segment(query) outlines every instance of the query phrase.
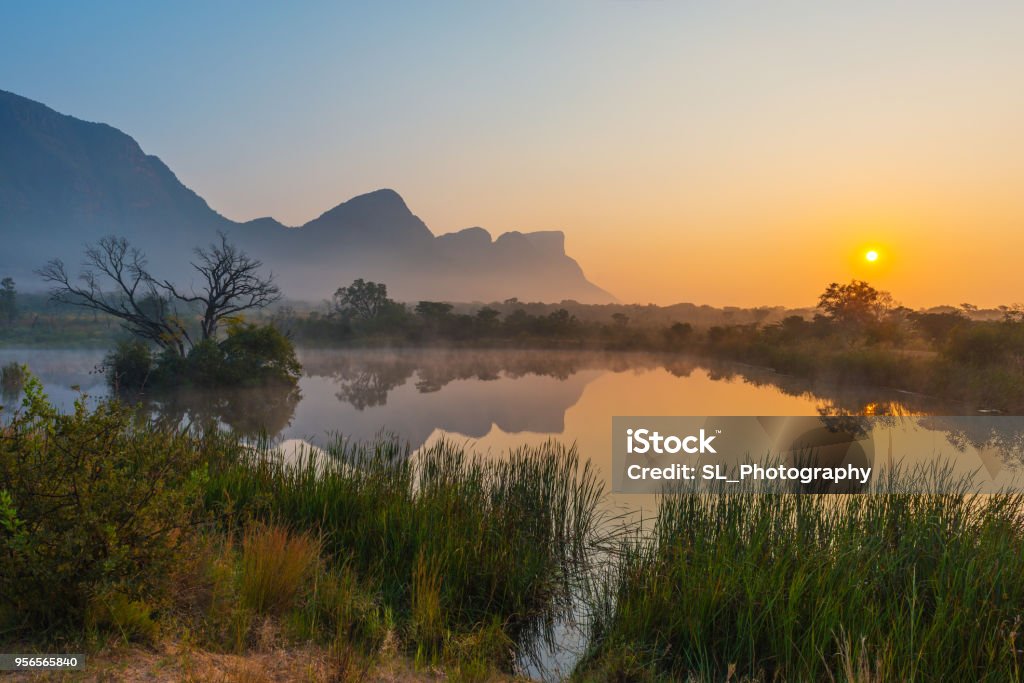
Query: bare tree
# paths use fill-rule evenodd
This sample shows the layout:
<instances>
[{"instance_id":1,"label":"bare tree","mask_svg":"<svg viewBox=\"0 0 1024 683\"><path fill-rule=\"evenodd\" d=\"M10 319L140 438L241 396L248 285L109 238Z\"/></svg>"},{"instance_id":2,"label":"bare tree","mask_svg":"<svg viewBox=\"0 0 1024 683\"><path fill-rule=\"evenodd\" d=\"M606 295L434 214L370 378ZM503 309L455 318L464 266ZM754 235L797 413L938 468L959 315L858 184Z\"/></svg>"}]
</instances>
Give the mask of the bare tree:
<instances>
[{"instance_id":1,"label":"bare tree","mask_svg":"<svg viewBox=\"0 0 1024 683\"><path fill-rule=\"evenodd\" d=\"M191 342L186 326L176 310L175 303L165 288L149 275L145 256L137 249L131 247L125 238L103 237L96 245L86 246L84 269L74 281L60 259L54 259L36 273L52 284L51 298L56 301L104 312L121 320L122 325L133 334L179 355L184 355Z\"/></svg>"},{"instance_id":2,"label":"bare tree","mask_svg":"<svg viewBox=\"0 0 1024 683\"><path fill-rule=\"evenodd\" d=\"M84 270L73 280L60 259L54 259L36 273L53 285L50 298L58 301L103 312L121 320L122 325L132 333L182 357L193 344L187 321L188 308L197 304L202 308L199 330L201 340L214 338L219 324L224 318L250 309L261 308L278 300L281 294L271 275L264 279L257 273L262 264L230 244L224 234L220 233L220 243L194 250L198 260L191 264L205 281L201 289L182 294L170 281L156 279L149 273L144 255L123 238L107 237L86 248Z\"/></svg>"},{"instance_id":3,"label":"bare tree","mask_svg":"<svg viewBox=\"0 0 1024 683\"><path fill-rule=\"evenodd\" d=\"M272 274L264 278L257 273L263 265L261 261L252 258L229 243L224 232L219 232L220 243L195 250L197 261L191 264L206 283L198 293L193 290L187 295L178 292L172 283L163 281L163 287L180 301L200 304L202 309L201 332L203 339L215 338L220 321L246 310L262 308L281 299L280 289L274 283Z\"/></svg>"}]
</instances>

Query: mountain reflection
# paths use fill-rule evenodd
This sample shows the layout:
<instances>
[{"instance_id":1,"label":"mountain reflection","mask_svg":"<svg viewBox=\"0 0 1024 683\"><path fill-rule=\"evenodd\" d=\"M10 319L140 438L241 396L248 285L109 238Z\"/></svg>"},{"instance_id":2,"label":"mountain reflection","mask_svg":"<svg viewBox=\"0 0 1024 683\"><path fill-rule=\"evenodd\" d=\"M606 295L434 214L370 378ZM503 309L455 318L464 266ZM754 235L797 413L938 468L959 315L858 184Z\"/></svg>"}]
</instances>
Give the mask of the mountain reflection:
<instances>
[{"instance_id":1,"label":"mountain reflection","mask_svg":"<svg viewBox=\"0 0 1024 683\"><path fill-rule=\"evenodd\" d=\"M612 415L818 415L835 429L855 434L879 423L898 431L913 421L921 430L946 437L942 442L920 444L928 453L949 446L954 453L976 453L985 465L1024 463L1024 417L973 415L968 419L947 416L963 415L965 407L927 396L864 386L816 384L754 366L675 355L609 352L447 349L370 350L366 349L300 350L304 373L297 388L265 388L224 391L185 391L139 399L144 409L166 425L224 426L251 437L263 433L270 437L323 443L334 435L367 441L383 431L395 434L415 448L441 434L477 441L480 448L498 450L549 436L576 443L594 460L609 457L608 431ZM0 350L0 361L26 363L43 382L48 395L60 409L69 411L81 392L97 398L107 394L102 376L94 371L103 353L89 350ZM11 411L19 398L6 394L0 399Z\"/></svg>"}]
</instances>

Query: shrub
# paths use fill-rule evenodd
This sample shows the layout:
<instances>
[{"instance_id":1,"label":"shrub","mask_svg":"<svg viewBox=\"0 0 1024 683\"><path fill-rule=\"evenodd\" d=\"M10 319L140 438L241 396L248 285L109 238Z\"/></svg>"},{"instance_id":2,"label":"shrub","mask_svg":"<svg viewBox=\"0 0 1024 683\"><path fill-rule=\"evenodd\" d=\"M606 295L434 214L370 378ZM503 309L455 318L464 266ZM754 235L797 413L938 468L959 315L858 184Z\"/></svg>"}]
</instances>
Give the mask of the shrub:
<instances>
[{"instance_id":1,"label":"shrub","mask_svg":"<svg viewBox=\"0 0 1024 683\"><path fill-rule=\"evenodd\" d=\"M105 356L103 364L109 386L116 389L143 389L149 381L154 369L154 363L152 354L147 344L137 339L119 341L114 349Z\"/></svg>"},{"instance_id":2,"label":"shrub","mask_svg":"<svg viewBox=\"0 0 1024 683\"><path fill-rule=\"evenodd\" d=\"M187 434L153 429L137 421L135 415L115 402L104 402L89 411L84 398L77 401L73 413L64 416L49 405L37 379L28 377L22 408L0 435L0 602L20 622L12 626L32 630L80 626L91 603L101 596L119 594L129 601L161 599L183 530L191 521L203 483L197 446Z\"/></svg>"},{"instance_id":3,"label":"shrub","mask_svg":"<svg viewBox=\"0 0 1024 683\"><path fill-rule=\"evenodd\" d=\"M294 384L301 374L301 366L296 358L294 346L289 338L272 325L254 325L237 322L228 326L227 337L219 345L223 354L224 362L219 379L223 384L239 385L254 384Z\"/></svg>"},{"instance_id":4,"label":"shrub","mask_svg":"<svg viewBox=\"0 0 1024 683\"><path fill-rule=\"evenodd\" d=\"M22 389L28 373L27 366L12 362L0 368L0 395L6 401L12 402L16 401Z\"/></svg>"},{"instance_id":5,"label":"shrub","mask_svg":"<svg viewBox=\"0 0 1024 683\"><path fill-rule=\"evenodd\" d=\"M227 335L222 341L208 339L197 341L185 356L166 350L155 357L145 341L134 339L119 342L103 361L108 383L114 389L140 390L148 387L159 390L187 386L206 388L249 386L294 386L301 375L301 369L291 340L272 325L256 325L235 321L228 326Z\"/></svg>"},{"instance_id":6,"label":"shrub","mask_svg":"<svg viewBox=\"0 0 1024 683\"><path fill-rule=\"evenodd\" d=\"M153 618L153 610L146 602L139 600L131 600L122 593L114 593L95 597L90 607L86 619L88 626L119 634L125 640L153 644L159 640L160 628Z\"/></svg>"}]
</instances>

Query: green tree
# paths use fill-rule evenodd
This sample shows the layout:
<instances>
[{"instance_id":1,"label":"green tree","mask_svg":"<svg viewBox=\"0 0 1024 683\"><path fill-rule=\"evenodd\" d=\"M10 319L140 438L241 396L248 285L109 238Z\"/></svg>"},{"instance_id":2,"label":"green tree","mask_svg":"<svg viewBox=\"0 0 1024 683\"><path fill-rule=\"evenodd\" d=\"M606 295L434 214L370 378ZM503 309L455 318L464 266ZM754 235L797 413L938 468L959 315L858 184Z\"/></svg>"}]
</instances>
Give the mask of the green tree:
<instances>
[{"instance_id":1,"label":"green tree","mask_svg":"<svg viewBox=\"0 0 1024 683\"><path fill-rule=\"evenodd\" d=\"M428 301L419 301L415 308L415 312L419 315L428 320L435 321L440 320L448 316L453 309L453 305L448 303Z\"/></svg>"},{"instance_id":2,"label":"green tree","mask_svg":"<svg viewBox=\"0 0 1024 683\"><path fill-rule=\"evenodd\" d=\"M890 294L876 289L864 281L853 280L848 284L831 283L819 299L819 307L832 321L856 328L862 328L880 322L893 307L894 303Z\"/></svg>"},{"instance_id":3,"label":"green tree","mask_svg":"<svg viewBox=\"0 0 1024 683\"><path fill-rule=\"evenodd\" d=\"M374 319L395 302L388 298L386 285L382 283L376 283L358 278L351 285L337 289L333 298L334 311L344 317L370 320Z\"/></svg>"},{"instance_id":4,"label":"green tree","mask_svg":"<svg viewBox=\"0 0 1024 683\"><path fill-rule=\"evenodd\" d=\"M478 310L475 317L479 329L484 333L490 333L497 329L499 320L501 313L497 310L493 308L485 306Z\"/></svg>"}]
</instances>

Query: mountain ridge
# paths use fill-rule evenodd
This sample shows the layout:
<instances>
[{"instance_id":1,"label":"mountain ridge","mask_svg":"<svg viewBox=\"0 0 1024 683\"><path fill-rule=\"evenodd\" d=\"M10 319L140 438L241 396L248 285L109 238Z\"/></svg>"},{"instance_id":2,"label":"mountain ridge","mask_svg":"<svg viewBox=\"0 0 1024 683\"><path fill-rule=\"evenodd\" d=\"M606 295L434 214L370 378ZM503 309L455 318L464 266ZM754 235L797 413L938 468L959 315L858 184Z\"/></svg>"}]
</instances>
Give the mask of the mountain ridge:
<instances>
[{"instance_id":1,"label":"mountain ridge","mask_svg":"<svg viewBox=\"0 0 1024 683\"><path fill-rule=\"evenodd\" d=\"M185 185L159 157L147 154L133 137L106 123L83 121L16 94L0 90L0 231L11 248L0 251L0 273L13 276L30 289L34 281L32 271L54 256L74 265L81 259L81 245L111 233L124 236L146 253L154 270L175 280L187 277L188 256L192 248L208 244L220 229L274 271L287 297L319 300L358 277L385 282L399 300L488 301L517 297L523 300L604 302L615 298L588 280L577 262L565 253L562 231L506 232L495 236L479 226L437 236L413 213L399 193L387 187L362 194L338 204L300 226L288 226L269 216L238 223L220 214L199 194Z\"/></svg>"}]
</instances>

